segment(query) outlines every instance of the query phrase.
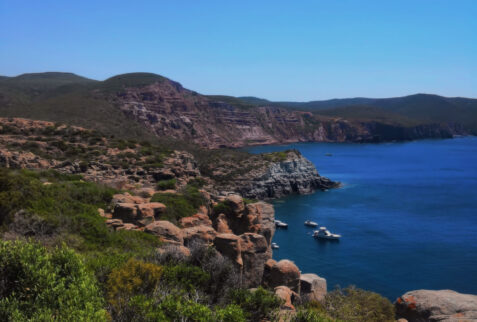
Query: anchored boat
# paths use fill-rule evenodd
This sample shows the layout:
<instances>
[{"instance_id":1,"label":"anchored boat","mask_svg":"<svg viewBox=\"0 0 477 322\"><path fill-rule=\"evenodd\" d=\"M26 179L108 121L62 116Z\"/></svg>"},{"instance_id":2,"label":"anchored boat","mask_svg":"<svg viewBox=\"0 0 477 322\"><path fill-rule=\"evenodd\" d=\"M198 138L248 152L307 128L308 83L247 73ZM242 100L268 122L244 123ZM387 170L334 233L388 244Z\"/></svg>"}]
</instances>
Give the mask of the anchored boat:
<instances>
[{"instance_id":1,"label":"anchored boat","mask_svg":"<svg viewBox=\"0 0 477 322\"><path fill-rule=\"evenodd\" d=\"M317 227L318 225L318 223L308 220L306 220L304 224L307 226L313 227Z\"/></svg>"},{"instance_id":2,"label":"anchored boat","mask_svg":"<svg viewBox=\"0 0 477 322\"><path fill-rule=\"evenodd\" d=\"M286 228L284 229L288 228L288 224L279 220L275 220L275 226L278 228Z\"/></svg>"},{"instance_id":3,"label":"anchored boat","mask_svg":"<svg viewBox=\"0 0 477 322\"><path fill-rule=\"evenodd\" d=\"M320 239L337 240L341 239L341 235L332 233L324 227L320 227L319 230L314 231L313 237Z\"/></svg>"}]
</instances>

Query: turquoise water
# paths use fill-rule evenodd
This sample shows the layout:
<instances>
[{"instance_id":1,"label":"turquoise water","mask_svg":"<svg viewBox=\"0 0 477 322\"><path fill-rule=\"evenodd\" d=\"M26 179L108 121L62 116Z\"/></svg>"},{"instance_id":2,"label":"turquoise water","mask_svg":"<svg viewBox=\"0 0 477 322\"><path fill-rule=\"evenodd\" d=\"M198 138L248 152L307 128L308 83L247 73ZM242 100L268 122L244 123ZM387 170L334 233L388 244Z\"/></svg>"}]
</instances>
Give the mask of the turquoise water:
<instances>
[{"instance_id":1,"label":"turquoise water","mask_svg":"<svg viewBox=\"0 0 477 322\"><path fill-rule=\"evenodd\" d=\"M429 140L404 143L376 144L342 144L322 143L296 144L285 146L264 146L249 148L252 153L277 151L295 147L316 165L320 174L343 183L343 188L301 196L294 196L275 201L276 218L289 223L289 230L277 230L274 239L281 248L274 251L274 259L288 258L295 261L303 273L313 272L327 279L329 287L353 285L380 293L392 300L407 291L417 289L452 289L460 292L477 294L477 137L469 137L447 140ZM312 228L305 227L303 223L308 218L343 236L339 242L321 242L311 237Z\"/></svg>"}]
</instances>

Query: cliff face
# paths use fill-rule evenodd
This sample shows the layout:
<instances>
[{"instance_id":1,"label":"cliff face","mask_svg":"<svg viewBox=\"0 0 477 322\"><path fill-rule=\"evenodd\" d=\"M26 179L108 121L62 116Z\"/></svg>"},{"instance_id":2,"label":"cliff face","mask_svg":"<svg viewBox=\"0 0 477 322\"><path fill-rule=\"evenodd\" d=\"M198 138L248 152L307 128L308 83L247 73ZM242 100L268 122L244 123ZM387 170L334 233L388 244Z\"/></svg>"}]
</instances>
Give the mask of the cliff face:
<instances>
[{"instance_id":1,"label":"cliff face","mask_svg":"<svg viewBox=\"0 0 477 322\"><path fill-rule=\"evenodd\" d=\"M308 112L294 111L282 108L269 106L255 107L235 107L216 98L210 98L185 89L178 83L166 79L146 86L124 88L114 94L109 94L108 99L124 113L146 127L161 138L165 136L193 142L208 148L229 147L239 147L250 145L302 142L372 142L441 137L450 137L454 134L464 134L463 130L457 126L434 124L415 126L404 126L386 123L350 121L336 117L319 116Z\"/></svg>"},{"instance_id":2,"label":"cliff face","mask_svg":"<svg viewBox=\"0 0 477 322\"><path fill-rule=\"evenodd\" d=\"M254 170L229 183L229 189L235 191L248 198L262 199L277 198L292 194L306 194L311 193L317 190L323 190L338 187L339 183L331 181L330 179L320 176L315 166L298 152L293 150L286 153L281 160L276 160L259 169Z\"/></svg>"}]
</instances>

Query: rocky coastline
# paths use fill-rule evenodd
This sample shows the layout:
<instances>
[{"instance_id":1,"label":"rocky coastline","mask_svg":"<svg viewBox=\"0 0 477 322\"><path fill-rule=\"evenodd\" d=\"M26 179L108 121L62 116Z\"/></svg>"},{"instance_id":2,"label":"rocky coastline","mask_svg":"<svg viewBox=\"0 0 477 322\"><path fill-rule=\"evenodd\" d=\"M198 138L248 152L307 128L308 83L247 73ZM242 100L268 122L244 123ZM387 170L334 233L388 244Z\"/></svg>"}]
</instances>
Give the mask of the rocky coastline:
<instances>
[{"instance_id":1,"label":"rocky coastline","mask_svg":"<svg viewBox=\"0 0 477 322\"><path fill-rule=\"evenodd\" d=\"M156 250L159 256L173 254L188 257L197 245L213 246L216 252L231 262L239 273L242 286L251 289L261 286L273 289L276 296L283 300L282 307L283 314L293 313L297 304L303 301L323 301L327 293L326 279L312 272L304 273L290 260L275 261L272 257L271 242L275 231L273 206L263 200L277 198L292 194L304 194L319 190L335 188L340 184L320 176L314 165L297 151L293 150L261 157L252 156L241 163L232 164L229 160L214 165L217 172L210 177L203 176L196 160L191 153L183 151L162 151L156 155L138 143L112 142L107 138L78 127L58 126L49 122L20 119L0 119L0 165L7 168L48 170L53 169L61 173L81 175L84 180L96 182L129 191L114 195L110 205L104 209L98 209L98 215L103 217L110 230L142 231L157 237L161 242L161 247ZM477 319L477 296L462 294L447 290L437 291L419 290L409 292L398 298L395 303L397 317L409 321L471 321ZM194 214L180 218L176 223L162 218L168 208L166 204L153 200L158 195L177 195L194 180L202 182L199 192L203 203ZM159 188L163 182L169 182L172 186L165 189ZM152 157L156 165L150 166ZM237 167L248 171L239 172Z\"/></svg>"}]
</instances>

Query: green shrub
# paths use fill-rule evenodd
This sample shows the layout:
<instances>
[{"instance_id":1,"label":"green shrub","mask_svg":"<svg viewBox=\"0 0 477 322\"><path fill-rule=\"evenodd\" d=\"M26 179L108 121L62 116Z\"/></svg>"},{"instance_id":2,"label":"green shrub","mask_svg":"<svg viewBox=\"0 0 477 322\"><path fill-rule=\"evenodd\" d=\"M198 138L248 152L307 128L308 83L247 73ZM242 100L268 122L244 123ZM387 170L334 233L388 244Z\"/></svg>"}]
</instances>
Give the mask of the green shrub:
<instances>
[{"instance_id":1,"label":"green shrub","mask_svg":"<svg viewBox=\"0 0 477 322\"><path fill-rule=\"evenodd\" d=\"M180 191L181 192L176 194L172 193L157 193L151 198L151 202L160 202L166 205L166 211L161 215L161 219L168 220L172 222L177 222L180 218L194 215L197 211L199 207L205 203L205 200L203 196L196 187L188 185Z\"/></svg>"},{"instance_id":2,"label":"green shrub","mask_svg":"<svg viewBox=\"0 0 477 322\"><path fill-rule=\"evenodd\" d=\"M51 253L37 243L15 242L8 242L0 241L0 321L48 321L52 320L73 321L83 320L106 321L106 316L100 291L93 276L89 272L79 257L71 250L64 247L54 249Z\"/></svg>"},{"instance_id":3,"label":"green shrub","mask_svg":"<svg viewBox=\"0 0 477 322\"><path fill-rule=\"evenodd\" d=\"M183 264L172 266L166 266L164 269L163 281L174 287L179 287L189 292L196 289L204 289L207 285L210 279L210 275L205 272L200 268L196 266L187 265Z\"/></svg>"},{"instance_id":4,"label":"green shrub","mask_svg":"<svg viewBox=\"0 0 477 322\"><path fill-rule=\"evenodd\" d=\"M176 180L174 177L173 179L165 180L161 180L157 182L157 189L163 191L161 190L175 189L176 181Z\"/></svg>"},{"instance_id":5,"label":"green shrub","mask_svg":"<svg viewBox=\"0 0 477 322\"><path fill-rule=\"evenodd\" d=\"M214 321L229 322L244 322L246 321L246 317L243 311L239 306L235 304L231 304L223 308L217 308L215 313L215 317Z\"/></svg>"},{"instance_id":6,"label":"green shrub","mask_svg":"<svg viewBox=\"0 0 477 322\"><path fill-rule=\"evenodd\" d=\"M198 177L196 178L191 179L188 181L188 185L197 188L202 188L207 182L206 180L200 177Z\"/></svg>"},{"instance_id":7,"label":"green shrub","mask_svg":"<svg viewBox=\"0 0 477 322\"><path fill-rule=\"evenodd\" d=\"M377 322L394 321L395 312L394 307L389 300L376 293L356 288L352 286L344 289L337 289L327 294L325 298L325 308L331 317L346 321L375 321Z\"/></svg>"},{"instance_id":8,"label":"green shrub","mask_svg":"<svg viewBox=\"0 0 477 322\"><path fill-rule=\"evenodd\" d=\"M147 295L151 296L158 285L163 273L163 267L150 263L148 263L131 258L123 265L119 268L113 269L108 279L107 286L107 294L109 303L111 304L115 313L119 314L122 309L127 306L129 301L133 296L140 295Z\"/></svg>"},{"instance_id":9,"label":"green shrub","mask_svg":"<svg viewBox=\"0 0 477 322\"><path fill-rule=\"evenodd\" d=\"M274 317L281 304L281 300L272 293L260 287L256 291L251 291L244 289L240 289L232 290L229 294L229 301L233 304L239 305L243 310L247 318L252 321L259 321L263 319L270 319Z\"/></svg>"},{"instance_id":10,"label":"green shrub","mask_svg":"<svg viewBox=\"0 0 477 322\"><path fill-rule=\"evenodd\" d=\"M216 215L218 215L222 213L228 216L232 216L234 213L231 202L227 200L219 202L214 206L213 210L213 214Z\"/></svg>"},{"instance_id":11,"label":"green shrub","mask_svg":"<svg viewBox=\"0 0 477 322\"><path fill-rule=\"evenodd\" d=\"M314 303L299 307L297 307L296 315L292 317L291 322L332 322L337 321L329 316L321 305L312 305L315 304L320 304L316 302Z\"/></svg>"}]
</instances>

